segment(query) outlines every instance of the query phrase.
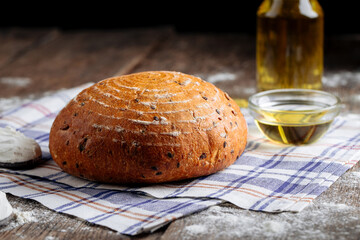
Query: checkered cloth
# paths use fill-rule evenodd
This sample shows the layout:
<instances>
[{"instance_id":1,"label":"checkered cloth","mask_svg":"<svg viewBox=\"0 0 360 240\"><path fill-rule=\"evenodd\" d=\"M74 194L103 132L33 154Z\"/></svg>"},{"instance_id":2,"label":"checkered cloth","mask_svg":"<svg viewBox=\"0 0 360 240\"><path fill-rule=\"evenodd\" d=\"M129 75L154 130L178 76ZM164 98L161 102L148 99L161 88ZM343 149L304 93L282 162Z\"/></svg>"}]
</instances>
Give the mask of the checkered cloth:
<instances>
[{"instance_id":1,"label":"checkered cloth","mask_svg":"<svg viewBox=\"0 0 360 240\"><path fill-rule=\"evenodd\" d=\"M178 218L207 208L226 200L242 208L267 212L300 211L308 205L346 171L357 163L360 157L360 116L356 115L340 116L335 120L326 134L320 141L308 146L287 146L271 143L260 134L246 108L242 110L248 124L249 132L247 148L241 157L232 165L223 171L205 177L173 183L134 187L101 184L73 177L63 172L51 159L48 148L49 131L56 114L65 106L68 101L89 84L77 88L60 91L52 95L28 103L0 114L0 127L10 126L37 140L42 148L44 158L49 159L46 163L34 169L17 171L2 169L0 175L0 190L21 197L35 200L56 211L77 216L90 222L109 227L124 234L133 235L156 229Z\"/></svg>"}]
</instances>

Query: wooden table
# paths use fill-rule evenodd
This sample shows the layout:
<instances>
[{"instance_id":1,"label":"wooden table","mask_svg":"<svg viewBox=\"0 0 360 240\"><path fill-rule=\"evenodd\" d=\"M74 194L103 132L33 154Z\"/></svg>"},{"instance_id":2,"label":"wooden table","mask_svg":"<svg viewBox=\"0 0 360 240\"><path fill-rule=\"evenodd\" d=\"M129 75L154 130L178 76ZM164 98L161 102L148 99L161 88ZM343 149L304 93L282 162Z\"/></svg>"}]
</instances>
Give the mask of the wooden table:
<instances>
[{"instance_id":1,"label":"wooden table","mask_svg":"<svg viewBox=\"0 0 360 240\"><path fill-rule=\"evenodd\" d=\"M23 99L36 98L62 88L74 87L86 82L94 82L111 76L149 70L173 70L195 75L212 82L235 98L246 99L255 92L255 36L236 34L194 34L177 33L172 27L160 27L153 29L138 29L95 31L74 31L66 32L55 29L0 29L0 109L6 108L5 103L15 104ZM360 190L359 163L346 173L308 207L300 213L267 214L243 210L227 203L216 208L217 213L212 209L177 220L153 233L132 237L136 239L231 239L243 237L250 239L268 238L293 239L360 239ZM22 211L32 211L38 221L0 227L0 239L126 239L130 238L104 227L93 225L74 217L54 212L34 201L23 199L7 194L9 200L13 207ZM360 35L325 37L325 66L324 89L338 95L344 103L344 113L360 113ZM256 223L257 228L251 229L242 221L231 226L212 221L214 215L223 217L224 221L231 217L238 220L247 219ZM206 231L199 231L198 225L206 226ZM279 228L275 223L283 223ZM261 225L265 222L271 225Z\"/></svg>"}]
</instances>

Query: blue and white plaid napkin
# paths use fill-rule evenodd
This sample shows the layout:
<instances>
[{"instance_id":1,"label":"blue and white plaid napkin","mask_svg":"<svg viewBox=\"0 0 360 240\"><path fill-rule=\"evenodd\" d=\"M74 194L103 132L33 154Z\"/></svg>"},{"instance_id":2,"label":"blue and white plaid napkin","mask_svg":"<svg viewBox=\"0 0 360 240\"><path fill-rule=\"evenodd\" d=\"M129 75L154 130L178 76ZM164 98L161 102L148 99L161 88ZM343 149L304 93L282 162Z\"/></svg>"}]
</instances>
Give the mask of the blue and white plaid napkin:
<instances>
[{"instance_id":1,"label":"blue and white plaid napkin","mask_svg":"<svg viewBox=\"0 0 360 240\"><path fill-rule=\"evenodd\" d=\"M241 157L232 165L223 171L205 177L173 183L160 184L141 187L135 187L101 184L73 177L63 172L51 159L48 148L48 138L51 125L57 113L79 92L91 84L86 84L76 88L60 91L52 95L28 103L0 114L0 127L10 126L37 140L42 148L43 156L50 160L35 169L18 171L0 169L0 190L21 197L35 200L56 211L77 216L90 222L109 227L124 234L133 235L154 230L178 218L207 208L226 200L242 208L267 212L300 211L308 205L344 173L358 162L360 158L360 116L354 115L340 116L335 120L327 133L320 141L308 146L286 146L272 143L265 139L258 130L246 109L241 109L247 120L249 131L247 148Z\"/></svg>"}]
</instances>

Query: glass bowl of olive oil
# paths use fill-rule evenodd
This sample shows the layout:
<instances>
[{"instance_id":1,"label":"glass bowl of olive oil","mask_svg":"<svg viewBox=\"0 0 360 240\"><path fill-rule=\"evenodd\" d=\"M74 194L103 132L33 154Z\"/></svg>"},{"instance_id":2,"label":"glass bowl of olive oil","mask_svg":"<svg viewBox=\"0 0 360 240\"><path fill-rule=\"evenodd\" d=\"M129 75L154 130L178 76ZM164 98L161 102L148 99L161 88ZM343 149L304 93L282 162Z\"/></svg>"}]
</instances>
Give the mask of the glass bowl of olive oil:
<instances>
[{"instance_id":1,"label":"glass bowl of olive oil","mask_svg":"<svg viewBox=\"0 0 360 240\"><path fill-rule=\"evenodd\" d=\"M262 133L269 139L275 142L284 144L293 145L311 144L316 141L324 135L335 118L340 113L341 107L340 99L334 95L324 91L304 89L277 89L260 92L249 97L249 107L250 113L254 119L256 124Z\"/></svg>"}]
</instances>

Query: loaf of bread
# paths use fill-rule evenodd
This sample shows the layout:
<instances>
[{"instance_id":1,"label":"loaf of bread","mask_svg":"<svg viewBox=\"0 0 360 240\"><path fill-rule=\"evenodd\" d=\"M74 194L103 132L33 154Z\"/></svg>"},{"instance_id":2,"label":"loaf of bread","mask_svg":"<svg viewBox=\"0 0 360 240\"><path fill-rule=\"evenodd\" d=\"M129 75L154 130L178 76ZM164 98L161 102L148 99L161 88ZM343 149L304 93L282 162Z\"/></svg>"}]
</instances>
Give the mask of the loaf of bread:
<instances>
[{"instance_id":1,"label":"loaf of bread","mask_svg":"<svg viewBox=\"0 0 360 240\"><path fill-rule=\"evenodd\" d=\"M197 77L177 72L155 71L137 73L105 79L82 91L58 114L51 128L49 143L50 151L54 160L65 172L78 177L98 182L123 184L132 183L158 183L192 178L211 174L230 166L244 151L247 139L247 125L239 107L228 95L210 83Z\"/></svg>"}]
</instances>

